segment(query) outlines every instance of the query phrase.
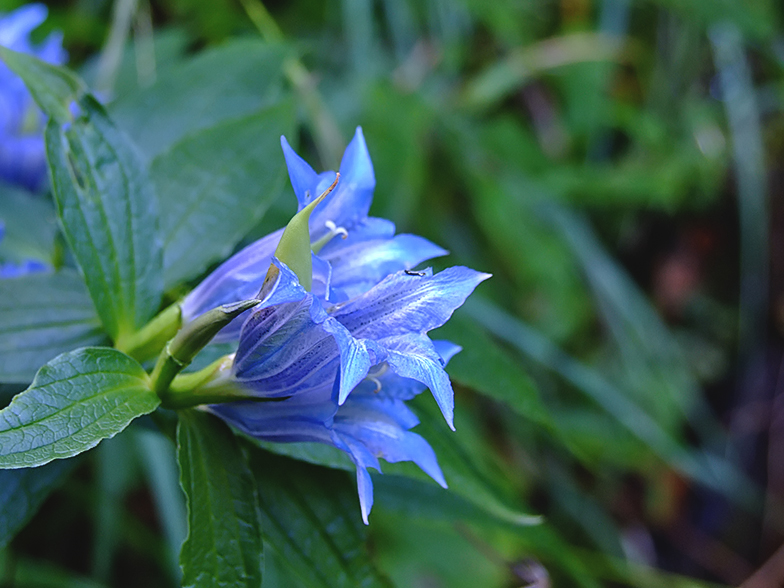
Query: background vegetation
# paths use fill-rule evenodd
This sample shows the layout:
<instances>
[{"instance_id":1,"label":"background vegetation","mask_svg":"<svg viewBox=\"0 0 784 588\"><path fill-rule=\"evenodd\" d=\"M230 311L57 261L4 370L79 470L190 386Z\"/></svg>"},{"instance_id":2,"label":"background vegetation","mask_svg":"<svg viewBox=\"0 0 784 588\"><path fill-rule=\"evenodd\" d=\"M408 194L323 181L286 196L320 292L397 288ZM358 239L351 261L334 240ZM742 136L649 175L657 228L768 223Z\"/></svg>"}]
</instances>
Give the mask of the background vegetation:
<instances>
[{"instance_id":1,"label":"background vegetation","mask_svg":"<svg viewBox=\"0 0 784 588\"><path fill-rule=\"evenodd\" d=\"M372 214L395 220L399 231L421 234L452 251L443 266L461 264L495 274L440 333L466 348L448 367L456 386L456 433L449 433L428 398L420 398L421 433L432 442L451 487L450 495L395 474L375 478L377 493L366 544L381 571L400 587L526 586L548 575L552 586L672 586L739 585L767 562L774 576L784 533L784 404L781 397L784 255L781 192L784 139L784 43L781 6L771 0L314 0L65 0L47 2L51 16L36 34L62 29L71 63L105 99L111 114L152 162L187 137L209 128L236 135L242 118L268 107L295 114L288 135L316 169L335 169L355 126L363 127L378 180ZM185 531L177 469L170 442L147 422L52 475L73 471L25 529L0 554L0 586L171 586L177 583L176 555ZM257 191L225 206L237 216L229 241L237 246L282 225L295 207L276 139L261 127L233 152L221 152L214 136L205 138L204 162L216 176L257 185ZM268 554L265 586L337 585L340 567L324 555L324 578L297 580L286 567L293 554ZM264 467L295 477L306 465L272 456ZM325 470L325 489L351 487L349 476ZM48 259L68 264L53 227ZM39 226L39 211L32 209L15 226ZM308 499L323 513L335 508L316 494ZM759 574L745 586L776 586L782 575L766 585ZM62 539L65 529L77 530L80 541ZM22 3L0 0L0 13ZM10 488L0 488L0 499L15 500ZM525 515L543 515L543 523L533 526ZM7 219L6 253L14 241Z\"/></svg>"}]
</instances>

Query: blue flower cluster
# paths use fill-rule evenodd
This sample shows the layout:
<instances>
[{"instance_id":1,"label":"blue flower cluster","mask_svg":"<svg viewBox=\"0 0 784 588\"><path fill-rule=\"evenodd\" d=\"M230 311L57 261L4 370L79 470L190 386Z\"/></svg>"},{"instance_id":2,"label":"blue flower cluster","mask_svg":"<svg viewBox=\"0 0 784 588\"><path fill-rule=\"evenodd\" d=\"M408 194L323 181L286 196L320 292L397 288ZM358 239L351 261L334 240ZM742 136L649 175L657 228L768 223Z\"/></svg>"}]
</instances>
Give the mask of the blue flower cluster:
<instances>
[{"instance_id":1,"label":"blue flower cluster","mask_svg":"<svg viewBox=\"0 0 784 588\"><path fill-rule=\"evenodd\" d=\"M257 296L262 300L246 317L226 328L220 337L239 341L233 365L211 385L237 385L256 398L275 402L244 401L210 406L210 410L241 431L256 438L278 442L310 441L330 444L346 452L356 465L361 512L366 523L374 499L368 467L380 470L379 456L390 462L412 461L442 486L447 486L432 449L423 438L410 430L419 423L405 402L429 387L449 426L453 428L453 389L443 366L460 349L450 342L429 340L427 332L444 324L478 284L490 276L464 267L453 267L436 274L410 269L446 252L421 237L396 233L393 222L368 216L375 182L372 164L360 128L341 160L339 186L314 209L309 222L313 265L313 288L308 292L293 271L273 255L282 230L257 241L224 263L186 298L182 306L186 321L215 306ZM301 210L335 180L335 172L318 174L281 139L289 173ZM264 283L271 263L278 270Z\"/></svg>"},{"instance_id":2,"label":"blue flower cluster","mask_svg":"<svg viewBox=\"0 0 784 588\"><path fill-rule=\"evenodd\" d=\"M43 136L44 116L37 107L21 79L0 61L0 180L38 192L46 183L46 163ZM20 8L13 12L0 16L0 45L19 52L30 53L47 62L62 65L68 56L62 47L62 36L58 33L51 34L40 46L34 47L29 40L29 34L47 18L47 8L40 4L32 4Z\"/></svg>"}]
</instances>

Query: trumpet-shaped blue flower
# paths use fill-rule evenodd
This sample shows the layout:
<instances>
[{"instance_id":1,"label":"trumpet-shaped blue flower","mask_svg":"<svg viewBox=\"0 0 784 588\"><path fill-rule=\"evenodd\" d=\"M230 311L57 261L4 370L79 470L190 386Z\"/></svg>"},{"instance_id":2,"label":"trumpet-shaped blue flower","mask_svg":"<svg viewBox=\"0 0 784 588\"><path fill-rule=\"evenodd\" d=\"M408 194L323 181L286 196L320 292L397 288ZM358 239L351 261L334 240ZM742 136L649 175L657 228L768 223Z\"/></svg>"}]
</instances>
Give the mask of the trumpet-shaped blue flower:
<instances>
[{"instance_id":1,"label":"trumpet-shaped blue flower","mask_svg":"<svg viewBox=\"0 0 784 588\"><path fill-rule=\"evenodd\" d=\"M257 296L261 302L222 331L222 340L235 339L239 345L229 365L224 360L197 393L201 398L244 398L210 406L209 410L248 435L272 442L317 442L331 445L347 453L356 466L360 505L365 523L373 503L372 482L367 468L380 470L379 457L391 462L413 461L439 484L447 486L434 453L425 439L411 431L419 422L405 403L428 387L452 430L455 395L443 366L460 349L451 343L430 341L427 332L444 324L478 284L490 276L462 267L452 267L434 275L431 270L409 271L423 261L447 253L423 238L411 235L396 235L393 223L368 216L375 182L373 168L360 128L343 156L337 188L335 171L318 174L282 140L283 150L300 212L285 231L278 231L254 243L224 263L186 298L181 308L186 322L214 307ZM311 250L312 271L306 262Z\"/></svg>"},{"instance_id":2,"label":"trumpet-shaped blue flower","mask_svg":"<svg viewBox=\"0 0 784 588\"><path fill-rule=\"evenodd\" d=\"M27 188L34 191L40 190L46 179L46 164L43 137L44 116L37 107L21 79L12 72L4 63L0 62L0 180ZM68 56L62 48L62 35L53 32L40 46L34 47L29 40L29 34L47 18L47 8L40 4L32 4L0 16L0 44L16 51L32 54L45 61L56 64L62 64Z\"/></svg>"},{"instance_id":3,"label":"trumpet-shaped blue flower","mask_svg":"<svg viewBox=\"0 0 784 588\"><path fill-rule=\"evenodd\" d=\"M453 267L434 275L431 271L391 273L369 290L347 301L325 308L318 296L303 289L293 271L273 257L278 272L274 284L265 286L262 300L245 321L231 369L209 385L239 387L258 399L270 402L244 401L210 406L210 410L246 434L275 442L309 441L330 444L346 452L356 465L361 510L365 522L372 506L372 483L367 468L380 469L379 456L390 462L412 461L442 486L447 486L432 450L423 438L409 430L419 422L404 402L429 387L449 425L453 428L453 389L443 366L459 348L447 342L432 342L426 332L443 325L479 283L490 276L462 267Z\"/></svg>"},{"instance_id":4,"label":"trumpet-shaped blue flower","mask_svg":"<svg viewBox=\"0 0 784 588\"><path fill-rule=\"evenodd\" d=\"M309 225L313 249L313 292L324 305L345 301L368 290L390 273L415 267L424 261L447 254L444 250L423 238L408 234L395 235L395 226L391 221L367 216L375 184L373 167L361 129L357 128L355 135L345 152L340 167L340 181L333 193L317 206L311 216ZM281 229L251 244L225 262L187 296L182 305L184 319L188 321L214 307L254 297L260 290L283 230ZM335 172L318 173L292 150L283 136L281 142L291 182L301 210L335 180ZM218 340L237 340L242 321L238 320L228 327L219 335Z\"/></svg>"}]
</instances>

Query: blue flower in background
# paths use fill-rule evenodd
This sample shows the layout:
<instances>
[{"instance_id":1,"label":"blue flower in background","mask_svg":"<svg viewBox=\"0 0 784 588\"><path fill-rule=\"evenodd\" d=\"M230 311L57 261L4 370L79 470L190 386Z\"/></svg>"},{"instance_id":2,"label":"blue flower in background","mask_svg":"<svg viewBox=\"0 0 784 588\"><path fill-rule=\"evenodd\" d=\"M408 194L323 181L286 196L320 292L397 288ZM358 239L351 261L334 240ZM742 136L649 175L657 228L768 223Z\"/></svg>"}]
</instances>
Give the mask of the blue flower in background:
<instances>
[{"instance_id":1,"label":"blue flower in background","mask_svg":"<svg viewBox=\"0 0 784 588\"><path fill-rule=\"evenodd\" d=\"M41 190L46 180L46 163L43 136L44 116L35 104L21 79L0 62L0 180L35 191ZM40 46L34 47L29 40L29 34L47 18L47 8L40 4L32 4L0 16L0 44L16 51L32 54L45 61L56 64L63 64L68 56L62 48L62 34L52 33Z\"/></svg>"},{"instance_id":2,"label":"blue flower in background","mask_svg":"<svg viewBox=\"0 0 784 588\"><path fill-rule=\"evenodd\" d=\"M210 410L247 435L274 442L322 442L346 451L356 466L361 510L365 523L373 503L372 484L367 468L380 469L379 456L390 462L412 461L441 485L447 486L432 449L423 438L409 430L419 423L404 402L429 387L448 423L453 430L453 389L443 366L460 348L448 342L432 342L425 333L444 324L479 283L490 276L464 267L453 267L434 275L430 272L396 272L352 300L324 308L319 297L302 289L295 274L275 258L279 276L241 328L239 347L230 370L209 385L237 387L266 402L246 401L211 406Z\"/></svg>"},{"instance_id":3,"label":"blue flower in background","mask_svg":"<svg viewBox=\"0 0 784 588\"><path fill-rule=\"evenodd\" d=\"M395 224L385 219L368 217L375 181L373 167L361 129L357 128L355 135L345 152L340 167L341 180L334 192L314 210L309 224L313 248L313 292L325 304L343 301L368 290L390 273L415 267L424 261L448 254L445 250L418 236L406 234L395 235ZM188 321L217 306L251 298L259 292L282 234L282 229L251 244L222 264L185 298L182 305L184 320ZM319 174L292 150L285 138L280 138L290 177L301 210L333 182L336 174L332 171ZM218 341L237 340L242 321L238 320L219 334Z\"/></svg>"}]
</instances>

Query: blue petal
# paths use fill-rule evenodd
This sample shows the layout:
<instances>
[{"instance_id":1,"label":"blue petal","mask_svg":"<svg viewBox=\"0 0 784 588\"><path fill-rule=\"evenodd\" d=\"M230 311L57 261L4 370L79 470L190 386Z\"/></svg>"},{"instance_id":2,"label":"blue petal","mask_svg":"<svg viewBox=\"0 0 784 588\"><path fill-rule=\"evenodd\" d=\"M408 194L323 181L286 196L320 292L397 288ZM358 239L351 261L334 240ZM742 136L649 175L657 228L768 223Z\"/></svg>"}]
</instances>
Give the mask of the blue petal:
<instances>
[{"instance_id":1,"label":"blue petal","mask_svg":"<svg viewBox=\"0 0 784 588\"><path fill-rule=\"evenodd\" d=\"M236 380L262 397L271 398L290 396L338 382L342 400L365 377L370 366L378 361L374 341L356 341L343 325L326 314L317 298L303 289L290 269L274 258L279 273L276 282L262 302L252 310L242 329L239 347L234 359L234 375Z\"/></svg>"},{"instance_id":2,"label":"blue petal","mask_svg":"<svg viewBox=\"0 0 784 588\"><path fill-rule=\"evenodd\" d=\"M234 359L234 378L261 397L274 398L290 396L323 387L326 383L330 388L337 377L340 357L335 339L322 325L328 319L319 302L299 285L294 274L287 267L275 260L280 272L276 284L262 303L252 310L241 331L239 347Z\"/></svg>"},{"instance_id":3,"label":"blue petal","mask_svg":"<svg viewBox=\"0 0 784 588\"><path fill-rule=\"evenodd\" d=\"M423 392L426 388L425 384L416 380L402 376L389 369L388 364L382 364L378 370L371 370L366 378L351 394L352 399L365 396L392 398L403 400L409 400ZM448 341L438 340L432 342L433 346L445 365L446 365L452 357L463 348Z\"/></svg>"},{"instance_id":4,"label":"blue petal","mask_svg":"<svg viewBox=\"0 0 784 588\"><path fill-rule=\"evenodd\" d=\"M403 234L391 238L376 240L348 243L336 250L322 252L322 256L333 266L332 287L343 292L347 298L352 298L367 291L391 273L413 268L427 260L448 254L448 252L419 236Z\"/></svg>"},{"instance_id":5,"label":"blue petal","mask_svg":"<svg viewBox=\"0 0 784 588\"><path fill-rule=\"evenodd\" d=\"M291 183L299 203L299 209L303 208L315 197L320 195L312 192L316 189L318 181L317 175L313 168L291 148L285 137L281 136L281 144L285 159Z\"/></svg>"},{"instance_id":6,"label":"blue petal","mask_svg":"<svg viewBox=\"0 0 784 588\"><path fill-rule=\"evenodd\" d=\"M411 275L401 272L389 276L371 290L332 312L333 316L346 326L354 337L379 340L386 337L408 333L423 333L443 325L463 302L476 286L491 276L463 267L451 267L435 275L427 269L423 275Z\"/></svg>"},{"instance_id":7,"label":"blue petal","mask_svg":"<svg viewBox=\"0 0 784 588\"><path fill-rule=\"evenodd\" d=\"M218 306L252 298L259 292L271 263L273 255L283 231L281 229L249 245L223 263L186 296L182 304L183 317L185 321L189 321L203 313Z\"/></svg>"},{"instance_id":8,"label":"blue petal","mask_svg":"<svg viewBox=\"0 0 784 588\"><path fill-rule=\"evenodd\" d=\"M43 137L38 135L16 136L11 135L2 138L0 142L0 179L14 185L23 187L29 191L36 192L41 190L47 179L47 170L44 143Z\"/></svg>"},{"instance_id":9,"label":"blue petal","mask_svg":"<svg viewBox=\"0 0 784 588\"><path fill-rule=\"evenodd\" d=\"M340 167L341 179L335 191L316 208L311 218L312 235L315 241L327 232L322 230L328 220L339 226L346 228L349 232L366 218L371 204L375 185L375 178L372 164L361 129L357 128L355 135L345 152Z\"/></svg>"},{"instance_id":10,"label":"blue petal","mask_svg":"<svg viewBox=\"0 0 784 588\"><path fill-rule=\"evenodd\" d=\"M432 342L435 349L443 361L444 365L447 365L454 355L462 351L462 347L456 344L446 340L433 340Z\"/></svg>"},{"instance_id":11,"label":"blue petal","mask_svg":"<svg viewBox=\"0 0 784 588\"><path fill-rule=\"evenodd\" d=\"M392 370L400 376L416 380L424 384L429 388L450 428L454 431L454 395L449 375L443 370L443 361L436 351L431 341L424 335L412 333L388 339L383 343L388 352L386 360Z\"/></svg>"},{"instance_id":12,"label":"blue petal","mask_svg":"<svg viewBox=\"0 0 784 588\"><path fill-rule=\"evenodd\" d=\"M338 406L327 386L317 390L281 401L263 402L244 401L210 406L209 410L219 416L241 431L253 437L274 442L317 442L334 444L331 429L332 421Z\"/></svg>"},{"instance_id":13,"label":"blue petal","mask_svg":"<svg viewBox=\"0 0 784 588\"><path fill-rule=\"evenodd\" d=\"M391 221L385 219L373 217L367 217L355 225L345 238L334 238L323 247L320 253L323 255L331 255L335 252L345 247L352 246L358 243L376 240L391 239L395 234L395 224Z\"/></svg>"},{"instance_id":14,"label":"blue petal","mask_svg":"<svg viewBox=\"0 0 784 588\"><path fill-rule=\"evenodd\" d=\"M31 4L22 7L0 18L0 45L8 47L17 51L32 52L27 41L30 32L36 28L47 19L47 7L41 4Z\"/></svg>"},{"instance_id":15,"label":"blue petal","mask_svg":"<svg viewBox=\"0 0 784 588\"><path fill-rule=\"evenodd\" d=\"M334 443L336 446L343 445L355 464L357 472L357 480L358 492L362 517L365 524L368 524L368 517L373 505L373 484L367 468L371 467L381 472L380 465L376 456L372 454L364 444L348 435L340 435L337 431L332 435L336 438Z\"/></svg>"}]
</instances>

